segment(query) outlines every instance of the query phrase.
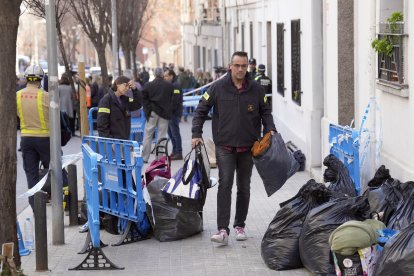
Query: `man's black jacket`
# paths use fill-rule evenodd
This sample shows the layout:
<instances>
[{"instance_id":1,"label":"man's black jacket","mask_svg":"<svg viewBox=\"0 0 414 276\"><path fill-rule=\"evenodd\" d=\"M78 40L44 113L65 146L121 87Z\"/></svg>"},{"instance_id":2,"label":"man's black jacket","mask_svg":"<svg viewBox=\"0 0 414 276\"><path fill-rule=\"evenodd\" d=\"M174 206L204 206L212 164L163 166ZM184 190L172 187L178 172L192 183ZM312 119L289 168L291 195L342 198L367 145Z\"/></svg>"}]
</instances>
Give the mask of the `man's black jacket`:
<instances>
[{"instance_id":1,"label":"man's black jacket","mask_svg":"<svg viewBox=\"0 0 414 276\"><path fill-rule=\"evenodd\" d=\"M227 76L213 84L203 96L195 112L193 121L192 134L192 138L201 138L203 126L206 116L213 105L214 107L212 122L213 139L216 145L222 146L241 147L250 147L261 137L261 123L263 123L265 133L271 130L276 130L271 112L271 108L267 101L263 88L255 81L250 79L246 73L246 88L240 93L232 82L230 70Z\"/></svg>"},{"instance_id":2,"label":"man's black jacket","mask_svg":"<svg viewBox=\"0 0 414 276\"><path fill-rule=\"evenodd\" d=\"M178 83L173 83L174 89L174 90L172 98L172 115L176 117L181 117L183 112L183 94Z\"/></svg>"},{"instance_id":3,"label":"man's black jacket","mask_svg":"<svg viewBox=\"0 0 414 276\"><path fill-rule=\"evenodd\" d=\"M144 89L142 91L143 103L143 107L146 118L148 119L153 110L156 114L165 119L170 120L172 115L172 98L174 91L174 86L170 83L161 78L155 78L154 80L144 85Z\"/></svg>"},{"instance_id":4,"label":"man's black jacket","mask_svg":"<svg viewBox=\"0 0 414 276\"><path fill-rule=\"evenodd\" d=\"M111 90L100 100L97 119L97 125L99 136L103 137L130 140L131 118L131 112L142 107L142 97L140 92L136 89L132 90L133 98L125 96L120 97L122 105L119 102L113 90Z\"/></svg>"}]
</instances>

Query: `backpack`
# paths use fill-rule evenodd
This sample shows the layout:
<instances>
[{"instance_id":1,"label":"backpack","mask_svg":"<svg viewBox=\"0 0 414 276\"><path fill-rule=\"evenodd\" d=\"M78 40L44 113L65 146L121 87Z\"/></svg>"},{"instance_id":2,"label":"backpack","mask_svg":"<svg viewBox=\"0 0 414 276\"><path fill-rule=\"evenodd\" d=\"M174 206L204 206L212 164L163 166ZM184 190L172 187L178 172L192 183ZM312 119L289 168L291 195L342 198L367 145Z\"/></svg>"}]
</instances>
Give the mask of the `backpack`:
<instances>
[{"instance_id":1,"label":"backpack","mask_svg":"<svg viewBox=\"0 0 414 276\"><path fill-rule=\"evenodd\" d=\"M61 134L61 145L62 147L66 145L71 138L72 137L72 133L69 127L69 117L66 112L62 112L61 110L60 115Z\"/></svg>"}]
</instances>

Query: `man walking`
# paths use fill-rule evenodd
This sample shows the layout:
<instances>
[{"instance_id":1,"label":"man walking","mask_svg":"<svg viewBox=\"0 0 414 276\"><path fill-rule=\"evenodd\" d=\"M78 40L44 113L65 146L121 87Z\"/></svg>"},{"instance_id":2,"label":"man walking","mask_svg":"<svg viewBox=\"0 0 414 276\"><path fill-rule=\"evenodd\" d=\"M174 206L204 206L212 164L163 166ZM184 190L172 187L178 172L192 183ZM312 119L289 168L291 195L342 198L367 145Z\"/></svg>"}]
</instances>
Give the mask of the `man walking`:
<instances>
[{"instance_id":1,"label":"man walking","mask_svg":"<svg viewBox=\"0 0 414 276\"><path fill-rule=\"evenodd\" d=\"M228 244L232 189L235 171L237 189L236 210L235 219L233 225L236 235L236 240L246 240L245 223L248 211L250 195L250 181L253 164L251 150L253 143L261 137L261 122L263 122L264 132L275 131L275 127L269 106L263 88L256 82L249 78L247 71L248 63L247 52L234 52L231 59L230 70L227 76L213 84L203 96L195 112L192 128L192 147L202 142L202 130L205 119L210 109L214 107L212 122L213 139L216 146L216 155L219 172L219 182L217 198L217 223L218 233L211 237L211 241L222 244Z\"/></svg>"},{"instance_id":2,"label":"man walking","mask_svg":"<svg viewBox=\"0 0 414 276\"><path fill-rule=\"evenodd\" d=\"M181 90L178 84L172 82L175 78L175 72L171 69L167 69L164 73L164 79L169 82L173 83L174 89L172 100L172 116L169 122L168 129L168 134L172 142L173 148L171 156L170 155L171 160L183 160L182 151L182 139L181 139L179 123L183 112L183 95Z\"/></svg>"},{"instance_id":3,"label":"man walking","mask_svg":"<svg viewBox=\"0 0 414 276\"><path fill-rule=\"evenodd\" d=\"M172 84L163 79L163 70L157 67L154 71L154 80L144 85L144 89L142 91L143 103L143 107L147 122L146 123L144 132L143 149L142 156L145 164L147 163L150 156L151 146L155 129L157 126L158 130L158 140L167 136L168 123L172 115L171 104L171 100L174 92L174 88Z\"/></svg>"},{"instance_id":4,"label":"man walking","mask_svg":"<svg viewBox=\"0 0 414 276\"><path fill-rule=\"evenodd\" d=\"M48 93L41 89L41 81L44 77L44 73L41 67L37 65L32 65L27 68L24 75L28 82L27 87L21 90L16 93L17 107L17 115L20 119L21 139L21 148L23 160L23 165L25 172L29 190L39 181L39 164L41 161L46 170L49 166L50 160L49 118L49 100ZM30 206L34 209L34 199L32 195L29 199Z\"/></svg>"},{"instance_id":5,"label":"man walking","mask_svg":"<svg viewBox=\"0 0 414 276\"><path fill-rule=\"evenodd\" d=\"M263 88L265 92L265 93L268 97L268 101L271 108L272 108L272 102L271 104L272 96L272 83L271 79L267 76L265 74L265 65L261 64L258 67L257 74L255 78L255 82L256 80Z\"/></svg>"}]
</instances>

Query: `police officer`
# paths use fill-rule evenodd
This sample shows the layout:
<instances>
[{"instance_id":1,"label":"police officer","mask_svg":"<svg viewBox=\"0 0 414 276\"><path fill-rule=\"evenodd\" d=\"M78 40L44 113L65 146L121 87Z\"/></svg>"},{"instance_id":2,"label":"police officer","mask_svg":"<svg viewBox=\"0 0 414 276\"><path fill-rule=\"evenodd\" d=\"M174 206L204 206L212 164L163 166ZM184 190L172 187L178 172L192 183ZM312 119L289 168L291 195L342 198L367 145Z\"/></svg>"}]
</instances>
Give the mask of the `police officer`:
<instances>
[{"instance_id":1,"label":"police officer","mask_svg":"<svg viewBox=\"0 0 414 276\"><path fill-rule=\"evenodd\" d=\"M128 140L130 139L131 119L131 112L141 108L142 104L142 95L135 86L135 82L124 76L120 76L115 81L110 91L100 100L97 119L97 127L99 136L103 137Z\"/></svg>"},{"instance_id":2,"label":"police officer","mask_svg":"<svg viewBox=\"0 0 414 276\"><path fill-rule=\"evenodd\" d=\"M24 75L28 82L26 88L20 90L16 93L17 107L17 115L20 119L21 139L21 148L23 160L23 165L25 172L29 189L33 187L39 180L39 162L42 162L45 168L49 168L50 158L49 120L49 98L48 93L41 89L41 82L44 77L44 73L41 67L37 65L32 65L27 68ZM29 202L32 208L34 208L34 199L31 195Z\"/></svg>"},{"instance_id":3,"label":"police officer","mask_svg":"<svg viewBox=\"0 0 414 276\"><path fill-rule=\"evenodd\" d=\"M249 73L248 73L250 78L253 79L256 77L257 72L256 63L256 59L254 58L250 58L248 62L249 64Z\"/></svg>"},{"instance_id":4,"label":"police officer","mask_svg":"<svg viewBox=\"0 0 414 276\"><path fill-rule=\"evenodd\" d=\"M258 67L257 74L255 78L256 81L264 88L265 94L266 94L268 98L268 102L270 106L271 108L272 106L271 102L272 98L271 96L272 92L272 83L271 79L267 76L265 74L265 65L261 64Z\"/></svg>"}]
</instances>

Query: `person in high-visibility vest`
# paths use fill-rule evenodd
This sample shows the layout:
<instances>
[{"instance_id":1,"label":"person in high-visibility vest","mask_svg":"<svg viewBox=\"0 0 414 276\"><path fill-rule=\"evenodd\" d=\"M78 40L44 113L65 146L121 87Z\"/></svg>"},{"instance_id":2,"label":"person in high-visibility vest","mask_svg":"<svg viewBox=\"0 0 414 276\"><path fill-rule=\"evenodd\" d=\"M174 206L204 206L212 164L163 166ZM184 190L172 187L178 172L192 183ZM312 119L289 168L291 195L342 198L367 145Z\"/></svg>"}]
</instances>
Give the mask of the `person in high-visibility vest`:
<instances>
[{"instance_id":1,"label":"person in high-visibility vest","mask_svg":"<svg viewBox=\"0 0 414 276\"><path fill-rule=\"evenodd\" d=\"M27 68L24 75L28 82L26 88L20 90L16 93L17 107L17 115L20 119L21 139L21 148L23 160L23 165L25 172L29 189L33 187L39 180L39 166L41 161L45 168L49 168L50 158L49 120L49 95L41 87L41 81L44 77L44 73L41 67L37 65L32 65ZM32 208L34 208L34 199L31 195L29 202Z\"/></svg>"}]
</instances>

